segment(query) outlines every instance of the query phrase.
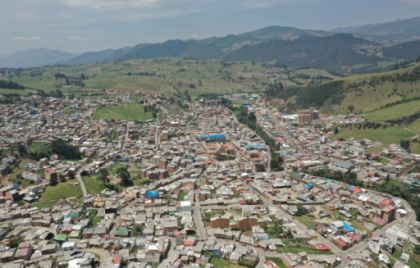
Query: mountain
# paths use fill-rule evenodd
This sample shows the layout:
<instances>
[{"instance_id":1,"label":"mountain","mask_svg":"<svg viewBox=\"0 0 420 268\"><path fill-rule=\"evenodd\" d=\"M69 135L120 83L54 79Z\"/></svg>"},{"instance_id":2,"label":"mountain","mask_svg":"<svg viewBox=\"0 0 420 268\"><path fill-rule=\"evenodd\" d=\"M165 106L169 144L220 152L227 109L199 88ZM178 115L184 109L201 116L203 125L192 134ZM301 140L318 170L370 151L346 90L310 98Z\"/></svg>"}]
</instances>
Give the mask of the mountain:
<instances>
[{"instance_id":1,"label":"mountain","mask_svg":"<svg viewBox=\"0 0 420 268\"><path fill-rule=\"evenodd\" d=\"M322 37L310 36L303 36L298 39L289 41L287 40L271 40L252 46L245 46L234 51L229 54L225 59L232 60L239 60L259 62L260 61L276 61L279 66L292 66L302 68L311 67L323 69L333 72L341 72L349 67L362 64L374 65L379 59L378 56L372 54L359 48L366 47L378 48L378 45L370 41L354 37L348 34L337 34L335 35Z\"/></svg>"},{"instance_id":2,"label":"mountain","mask_svg":"<svg viewBox=\"0 0 420 268\"><path fill-rule=\"evenodd\" d=\"M23 51L17 52L10 56L6 57L0 59L0 67L18 68L27 67L34 67L39 66L52 65L65 62L75 56L74 55L61 51L42 48L34 49Z\"/></svg>"},{"instance_id":3,"label":"mountain","mask_svg":"<svg viewBox=\"0 0 420 268\"><path fill-rule=\"evenodd\" d=\"M154 44L140 44L130 48L124 48L116 50L106 50L98 52L91 52L85 53L66 62L68 64L79 64L99 62L106 62L118 60L145 58L172 57L192 58L201 59L222 59L230 52L240 48L246 45L253 45L261 43L265 41L274 39L287 40L294 40L300 37L312 35L317 36L325 36L331 33L323 31L309 30L303 30L292 27L271 26L265 28L237 35L229 35L222 37L212 37L201 40L190 40L186 41L180 40L170 40L162 43Z\"/></svg>"},{"instance_id":4,"label":"mountain","mask_svg":"<svg viewBox=\"0 0 420 268\"><path fill-rule=\"evenodd\" d=\"M197 40L198 43L203 44L209 45L221 50L224 52L228 52L233 50L238 49L245 45L252 45L268 40L273 39L290 40L294 40L300 37L309 35L318 36L322 36L331 35L332 33L324 31L318 30L304 30L293 27L274 26L270 26L261 29L240 34L236 35L231 34L224 37L213 37L201 40Z\"/></svg>"},{"instance_id":5,"label":"mountain","mask_svg":"<svg viewBox=\"0 0 420 268\"><path fill-rule=\"evenodd\" d=\"M420 40L416 40L418 41L413 41L400 44L390 47L384 49L382 53L383 53L383 56L391 58L403 59L407 60L412 61L419 59L420 55Z\"/></svg>"},{"instance_id":6,"label":"mountain","mask_svg":"<svg viewBox=\"0 0 420 268\"><path fill-rule=\"evenodd\" d=\"M420 17L416 17L414 18L398 20L391 22L375 24L363 25L365 26L352 27L340 28L333 30L333 32L346 33L357 34L364 37L369 38L369 37L373 40L382 42L383 43L399 43L411 41L418 40L420 39Z\"/></svg>"}]
</instances>

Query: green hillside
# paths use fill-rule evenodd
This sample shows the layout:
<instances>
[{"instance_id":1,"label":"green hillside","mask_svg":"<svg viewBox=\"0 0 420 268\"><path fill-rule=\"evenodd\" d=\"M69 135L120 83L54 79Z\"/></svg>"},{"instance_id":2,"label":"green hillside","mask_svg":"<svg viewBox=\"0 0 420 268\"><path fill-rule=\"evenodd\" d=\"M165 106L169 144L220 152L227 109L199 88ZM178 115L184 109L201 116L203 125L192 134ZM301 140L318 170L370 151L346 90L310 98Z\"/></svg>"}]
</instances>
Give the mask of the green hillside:
<instances>
[{"instance_id":1,"label":"green hillside","mask_svg":"<svg viewBox=\"0 0 420 268\"><path fill-rule=\"evenodd\" d=\"M364 113L373 111L394 103L420 98L420 62L404 68L386 72L359 75L335 79L331 81L320 84L316 84L298 88L288 87L278 94L278 97L286 99L289 109L296 110L304 108L319 108L322 112L329 113L348 113L351 111L357 113ZM351 106L355 108L352 111Z\"/></svg>"},{"instance_id":2,"label":"green hillside","mask_svg":"<svg viewBox=\"0 0 420 268\"><path fill-rule=\"evenodd\" d=\"M273 67L265 67L261 65L244 62L231 63L220 60L192 60L168 58L150 59L121 61L109 63L68 66L54 66L42 68L33 68L23 69L18 73L9 74L7 78L11 81L27 88L41 90L48 92L59 89L66 95L72 93L77 96L86 95L101 95L106 89L131 90L136 90L148 93L164 94L168 97L175 96L181 96L187 89L192 97L204 93L235 93L264 91L266 83L270 82L270 77L264 73ZM25 94L26 90L16 90L16 93Z\"/></svg>"}]
</instances>

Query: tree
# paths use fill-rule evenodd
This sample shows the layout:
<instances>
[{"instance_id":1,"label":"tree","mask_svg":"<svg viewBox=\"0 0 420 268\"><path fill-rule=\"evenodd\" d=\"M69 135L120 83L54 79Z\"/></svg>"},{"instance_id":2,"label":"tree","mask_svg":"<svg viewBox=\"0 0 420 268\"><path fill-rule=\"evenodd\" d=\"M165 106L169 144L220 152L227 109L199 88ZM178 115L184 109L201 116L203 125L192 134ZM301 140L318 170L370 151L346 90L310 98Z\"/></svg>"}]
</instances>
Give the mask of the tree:
<instances>
[{"instance_id":1,"label":"tree","mask_svg":"<svg viewBox=\"0 0 420 268\"><path fill-rule=\"evenodd\" d=\"M403 140L400 142L400 146L405 149L405 150L409 152L410 148L410 140Z\"/></svg>"},{"instance_id":2,"label":"tree","mask_svg":"<svg viewBox=\"0 0 420 268\"><path fill-rule=\"evenodd\" d=\"M133 184L131 178L131 176L128 170L128 166L124 167L122 167L118 168L116 174L122 179L121 184L124 186L132 186Z\"/></svg>"},{"instance_id":3,"label":"tree","mask_svg":"<svg viewBox=\"0 0 420 268\"><path fill-rule=\"evenodd\" d=\"M69 170L68 175L70 179L74 179L75 177L75 172L74 171L70 171Z\"/></svg>"},{"instance_id":4,"label":"tree","mask_svg":"<svg viewBox=\"0 0 420 268\"><path fill-rule=\"evenodd\" d=\"M307 214L308 212L306 208L304 208L302 204L298 204L297 206L297 210L298 212L296 213L300 216Z\"/></svg>"},{"instance_id":5,"label":"tree","mask_svg":"<svg viewBox=\"0 0 420 268\"><path fill-rule=\"evenodd\" d=\"M58 183L57 177L53 176L52 178L51 176L50 182L50 186L56 186Z\"/></svg>"},{"instance_id":6,"label":"tree","mask_svg":"<svg viewBox=\"0 0 420 268\"><path fill-rule=\"evenodd\" d=\"M99 170L99 176L96 178L102 181L104 185L107 182L109 174L108 170L102 168L102 169Z\"/></svg>"},{"instance_id":7,"label":"tree","mask_svg":"<svg viewBox=\"0 0 420 268\"><path fill-rule=\"evenodd\" d=\"M351 114L355 108L354 105L350 104L348 107L348 109L350 112Z\"/></svg>"}]
</instances>

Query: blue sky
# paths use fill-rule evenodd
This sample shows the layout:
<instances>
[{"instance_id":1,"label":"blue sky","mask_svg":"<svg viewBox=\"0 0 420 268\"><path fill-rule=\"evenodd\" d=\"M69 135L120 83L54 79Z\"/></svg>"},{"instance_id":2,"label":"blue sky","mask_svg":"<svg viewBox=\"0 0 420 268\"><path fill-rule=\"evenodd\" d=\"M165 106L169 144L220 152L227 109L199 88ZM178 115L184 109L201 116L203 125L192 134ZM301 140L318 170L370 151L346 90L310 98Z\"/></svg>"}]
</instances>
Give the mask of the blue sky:
<instances>
[{"instance_id":1,"label":"blue sky","mask_svg":"<svg viewBox=\"0 0 420 268\"><path fill-rule=\"evenodd\" d=\"M6 55L21 50L43 47L71 52L95 51L110 48L118 48L143 43L161 42L170 39L189 39L240 33L257 29L272 25L291 26L307 29L319 29L328 30L340 27L392 21L398 19L410 18L420 15L420 0L1 0L0 17L0 55Z\"/></svg>"}]
</instances>

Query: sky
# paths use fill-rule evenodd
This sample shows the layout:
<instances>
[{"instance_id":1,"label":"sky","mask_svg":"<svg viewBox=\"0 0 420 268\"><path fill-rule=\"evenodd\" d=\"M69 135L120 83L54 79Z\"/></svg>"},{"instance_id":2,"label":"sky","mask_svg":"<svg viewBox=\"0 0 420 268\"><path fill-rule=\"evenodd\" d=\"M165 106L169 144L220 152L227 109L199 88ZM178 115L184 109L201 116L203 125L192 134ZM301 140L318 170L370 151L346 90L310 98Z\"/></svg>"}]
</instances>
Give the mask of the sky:
<instances>
[{"instance_id":1,"label":"sky","mask_svg":"<svg viewBox=\"0 0 420 268\"><path fill-rule=\"evenodd\" d=\"M411 18L420 15L420 0L0 0L0 56L9 55L17 51L43 47L74 53L103 50L110 48L115 49L142 43L152 43L161 42L171 39L201 39L212 36L222 36L241 33L273 25L290 26L305 29L314 29L331 30L339 27L356 26L373 23L387 22L399 19Z\"/></svg>"}]
</instances>

